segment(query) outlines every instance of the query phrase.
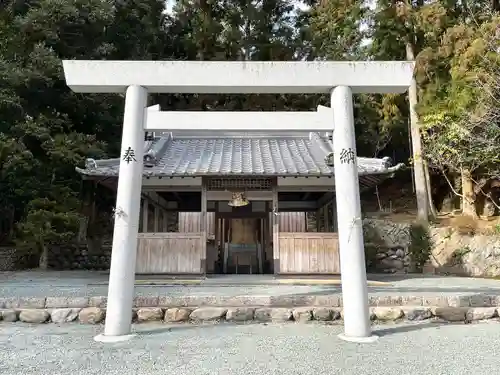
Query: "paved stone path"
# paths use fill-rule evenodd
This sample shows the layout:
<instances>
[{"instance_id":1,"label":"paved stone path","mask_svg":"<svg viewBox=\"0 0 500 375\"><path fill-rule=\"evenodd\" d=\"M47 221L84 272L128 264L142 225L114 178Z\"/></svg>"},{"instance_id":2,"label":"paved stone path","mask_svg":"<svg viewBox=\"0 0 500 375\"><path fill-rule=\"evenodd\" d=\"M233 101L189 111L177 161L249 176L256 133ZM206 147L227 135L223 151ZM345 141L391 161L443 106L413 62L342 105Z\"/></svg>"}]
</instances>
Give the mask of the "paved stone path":
<instances>
[{"instance_id":1,"label":"paved stone path","mask_svg":"<svg viewBox=\"0 0 500 375\"><path fill-rule=\"evenodd\" d=\"M233 296L252 295L265 296L328 295L341 293L341 285L296 285L280 284L271 276L246 276L242 275L206 279L198 285L154 285L150 286L136 285L135 292L137 296L156 296L160 295L181 296ZM103 272L77 271L51 272L32 272L6 272L0 273L0 297L50 297L106 296L108 275ZM500 280L495 280L451 277L441 277L417 275L370 275L369 279L391 283L387 286L369 286L369 293L374 296L396 295L427 296L445 296L477 294L500 295Z\"/></svg>"},{"instance_id":2,"label":"paved stone path","mask_svg":"<svg viewBox=\"0 0 500 375\"><path fill-rule=\"evenodd\" d=\"M309 375L371 375L375 374L398 375L430 374L435 375L489 375L497 372L500 362L497 351L500 344L500 322L478 324L444 325L432 323L378 326L374 330L381 336L377 343L361 345L340 341L336 336L342 331L342 326L297 324L193 325L176 325L142 324L134 327L141 334L131 341L115 344L94 343L93 336L102 331L102 326L67 324L61 326L49 325L4 324L0 333L0 375L161 375L165 374L178 375Z\"/></svg>"}]
</instances>

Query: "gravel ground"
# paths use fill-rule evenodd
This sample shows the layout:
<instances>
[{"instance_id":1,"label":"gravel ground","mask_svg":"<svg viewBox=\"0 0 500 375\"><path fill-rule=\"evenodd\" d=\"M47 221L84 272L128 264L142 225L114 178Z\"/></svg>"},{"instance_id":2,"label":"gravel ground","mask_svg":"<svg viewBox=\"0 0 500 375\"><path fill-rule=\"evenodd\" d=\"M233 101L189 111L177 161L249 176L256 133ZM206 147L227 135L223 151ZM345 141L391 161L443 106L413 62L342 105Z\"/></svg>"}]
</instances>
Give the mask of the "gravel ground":
<instances>
[{"instance_id":1,"label":"gravel ground","mask_svg":"<svg viewBox=\"0 0 500 375\"><path fill-rule=\"evenodd\" d=\"M52 272L41 272L8 272L0 273L0 297L50 297L107 296L107 284L108 275L101 272L84 272L74 271ZM135 295L168 295L175 296L196 295L205 296L278 295L282 296L286 295L309 294L320 295L337 294L341 292L340 285L280 285L272 278L266 277L231 276L204 280L201 285L181 286L135 286ZM500 281L496 280L450 277L437 277L418 275L401 275L397 276L379 275L370 275L369 280L386 281L390 282L392 286L369 286L369 292L373 295L392 295L396 294L418 296L470 294L475 293L484 293L500 295Z\"/></svg>"},{"instance_id":2,"label":"gravel ground","mask_svg":"<svg viewBox=\"0 0 500 375\"><path fill-rule=\"evenodd\" d=\"M492 322L468 325L440 325L436 323L374 327L381 336L377 343L360 345L341 341L335 336L343 330L341 326L299 324L205 325L183 325L171 326L156 324L144 324L134 327L140 334L133 340L117 344L105 344L94 342L92 337L102 330L102 326L89 326L74 324L60 326L50 325L2 324L0 334L0 374L11 375L91 375L95 374L144 375L165 374L216 375L282 375L306 374L323 375L341 374L372 375L414 375L418 374L447 375L489 375L498 372L500 360L497 354L500 343L500 322Z\"/></svg>"}]
</instances>

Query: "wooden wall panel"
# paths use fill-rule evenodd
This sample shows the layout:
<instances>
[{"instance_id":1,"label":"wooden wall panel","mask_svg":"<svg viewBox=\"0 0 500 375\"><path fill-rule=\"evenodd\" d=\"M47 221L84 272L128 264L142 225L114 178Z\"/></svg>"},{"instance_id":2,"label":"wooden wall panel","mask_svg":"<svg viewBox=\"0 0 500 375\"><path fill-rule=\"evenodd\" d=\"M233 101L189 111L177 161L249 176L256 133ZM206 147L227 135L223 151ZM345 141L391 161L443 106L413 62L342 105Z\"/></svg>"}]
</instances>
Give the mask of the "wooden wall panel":
<instances>
[{"instance_id":1,"label":"wooden wall panel","mask_svg":"<svg viewBox=\"0 0 500 375\"><path fill-rule=\"evenodd\" d=\"M288 233L280 232L279 237L280 273L301 274L340 274L340 262L338 242L338 237L336 233Z\"/></svg>"},{"instance_id":2,"label":"wooden wall panel","mask_svg":"<svg viewBox=\"0 0 500 375\"><path fill-rule=\"evenodd\" d=\"M306 217L305 212L279 212L279 227L281 232L306 232ZM201 213L197 212L179 212L179 233L185 233L200 232L201 224ZM207 232L209 239L213 239L215 236L215 212L207 212ZM272 225L271 214L270 212L270 225Z\"/></svg>"},{"instance_id":3,"label":"wooden wall panel","mask_svg":"<svg viewBox=\"0 0 500 375\"><path fill-rule=\"evenodd\" d=\"M184 273L191 274L197 274L202 273L201 262L206 256L203 252L202 239L203 237L201 233L170 233L140 233L138 239L138 243L136 267L136 273L141 274L180 274Z\"/></svg>"},{"instance_id":4,"label":"wooden wall panel","mask_svg":"<svg viewBox=\"0 0 500 375\"><path fill-rule=\"evenodd\" d=\"M305 212L279 212L279 228L280 232L306 232L306 217Z\"/></svg>"},{"instance_id":5,"label":"wooden wall panel","mask_svg":"<svg viewBox=\"0 0 500 375\"><path fill-rule=\"evenodd\" d=\"M179 212L179 233L199 233L201 230L201 212ZM207 212L207 234L209 239L213 239L215 235L215 212Z\"/></svg>"}]
</instances>

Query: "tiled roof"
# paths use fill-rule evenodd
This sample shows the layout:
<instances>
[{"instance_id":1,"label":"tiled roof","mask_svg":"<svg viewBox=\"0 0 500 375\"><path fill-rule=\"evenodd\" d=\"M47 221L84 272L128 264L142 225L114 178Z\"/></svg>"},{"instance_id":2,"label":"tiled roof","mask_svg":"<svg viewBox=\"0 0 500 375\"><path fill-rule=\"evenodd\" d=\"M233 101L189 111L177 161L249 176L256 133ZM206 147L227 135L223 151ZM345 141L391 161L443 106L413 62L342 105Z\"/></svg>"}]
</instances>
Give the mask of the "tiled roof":
<instances>
[{"instance_id":1,"label":"tiled roof","mask_svg":"<svg viewBox=\"0 0 500 375\"><path fill-rule=\"evenodd\" d=\"M214 176L237 175L286 176L332 176L333 168L327 165L325 159L333 151L331 142L317 133L306 135L279 136L267 135L244 135L240 134L220 136L179 136L168 134L146 143L144 161L144 175L149 177L164 176ZM118 176L120 159L96 160L88 159L85 169L76 169L82 174L90 176ZM360 157L357 162L360 175L386 174L392 172L400 166L392 167L389 158L377 159Z\"/></svg>"}]
</instances>

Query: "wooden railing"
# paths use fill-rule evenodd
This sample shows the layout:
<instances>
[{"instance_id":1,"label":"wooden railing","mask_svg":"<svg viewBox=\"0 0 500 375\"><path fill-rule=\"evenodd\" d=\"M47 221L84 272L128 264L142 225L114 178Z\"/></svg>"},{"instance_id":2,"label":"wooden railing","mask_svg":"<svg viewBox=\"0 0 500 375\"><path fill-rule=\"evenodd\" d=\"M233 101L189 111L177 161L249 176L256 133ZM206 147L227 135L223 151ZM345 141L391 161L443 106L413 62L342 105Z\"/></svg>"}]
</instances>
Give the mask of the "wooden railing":
<instances>
[{"instance_id":1,"label":"wooden railing","mask_svg":"<svg viewBox=\"0 0 500 375\"><path fill-rule=\"evenodd\" d=\"M280 273L301 274L336 274L340 273L340 263L338 241L337 233L318 233L314 232L296 233L281 232L279 235L279 255Z\"/></svg>"},{"instance_id":2,"label":"wooden railing","mask_svg":"<svg viewBox=\"0 0 500 375\"><path fill-rule=\"evenodd\" d=\"M164 273L173 274L198 274L204 272L202 269L202 263L205 257L202 237L202 233L181 233L170 232L166 233L139 233L136 266L136 273L141 274L160 274Z\"/></svg>"}]
</instances>

